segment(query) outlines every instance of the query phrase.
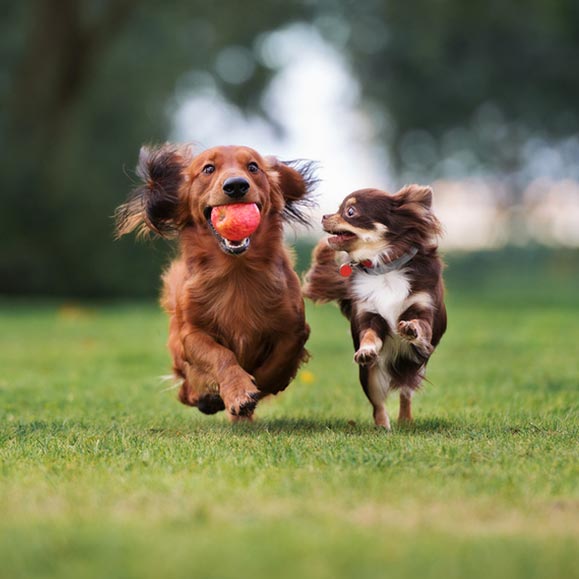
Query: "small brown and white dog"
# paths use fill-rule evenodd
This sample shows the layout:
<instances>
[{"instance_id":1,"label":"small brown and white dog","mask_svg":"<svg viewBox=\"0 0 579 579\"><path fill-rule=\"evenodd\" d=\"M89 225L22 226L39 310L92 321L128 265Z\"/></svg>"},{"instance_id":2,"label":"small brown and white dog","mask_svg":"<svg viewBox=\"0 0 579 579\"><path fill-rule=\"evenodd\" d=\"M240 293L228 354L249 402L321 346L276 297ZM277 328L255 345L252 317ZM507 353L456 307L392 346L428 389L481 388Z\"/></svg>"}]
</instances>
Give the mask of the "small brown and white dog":
<instances>
[{"instance_id":1,"label":"small brown and white dog","mask_svg":"<svg viewBox=\"0 0 579 579\"><path fill-rule=\"evenodd\" d=\"M410 184L393 195L374 189L363 189L347 195L336 214L323 216L322 226L331 236L318 244L313 253L312 265L305 279L304 295L316 302L337 301L343 314L349 319L355 350L354 360L358 364L361 386L372 405L375 424L390 430L390 421L385 408L385 400L390 390L400 390L399 421L411 421L411 397L424 378L426 364L445 331L447 322L442 275L443 264L437 252L437 240L443 229L432 211L432 188Z\"/></svg>"}]
</instances>

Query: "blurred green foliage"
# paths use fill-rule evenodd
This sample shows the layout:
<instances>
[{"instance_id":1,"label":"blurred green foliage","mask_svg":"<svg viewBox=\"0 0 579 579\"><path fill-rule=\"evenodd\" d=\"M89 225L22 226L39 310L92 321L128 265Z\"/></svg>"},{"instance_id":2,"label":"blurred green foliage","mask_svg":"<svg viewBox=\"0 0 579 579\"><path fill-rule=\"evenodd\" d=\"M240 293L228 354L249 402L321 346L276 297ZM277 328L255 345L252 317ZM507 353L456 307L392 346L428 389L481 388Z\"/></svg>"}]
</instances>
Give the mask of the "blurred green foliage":
<instances>
[{"instance_id":1,"label":"blurred green foliage","mask_svg":"<svg viewBox=\"0 0 579 579\"><path fill-rule=\"evenodd\" d=\"M141 143L166 140L179 98L212 83L229 100L246 110L263 113L260 97L275 72L262 62L259 47L266 34L297 21L309 22L346 55L361 84L362 95L400 172L435 172L441 159L458 151L467 170L482 166L506 175L521 165L521 144L533 136L548 139L577 134L579 85L576 64L579 60L579 7L573 0L539 0L503 3L496 1L420 0L404 3L350 0L243 2L204 3L179 0L167 4L156 0L38 0L27 2L2 1L0 27L0 195L0 293L76 295L85 297L151 295L156 291L160 266L174 250L164 243L135 244L132 239L114 243L111 216L131 186L132 170Z\"/></svg>"},{"instance_id":2,"label":"blurred green foliage","mask_svg":"<svg viewBox=\"0 0 579 579\"><path fill-rule=\"evenodd\" d=\"M440 160L456 158L465 173L499 173L504 179L514 175L525 161L525 144L531 139L551 142L579 134L579 76L576 71L579 60L579 3L574 0L470 0L414 0L407 2L375 1L368 2L332 2L338 18L347 25L348 34L343 35L344 50L349 56L365 97L373 106L385 141L399 170L436 176L444 172ZM332 37L331 26L327 37Z\"/></svg>"},{"instance_id":3,"label":"blurred green foliage","mask_svg":"<svg viewBox=\"0 0 579 579\"><path fill-rule=\"evenodd\" d=\"M0 77L0 141L3 152L0 161L2 204L0 215L0 293L57 294L91 297L101 295L151 295L157 288L160 263L166 260L166 244L155 244L155 251L131 240L114 243L112 214L131 188L132 171L141 143L166 140L170 125L171 101L182 76L193 71L212 71L220 51L227 45L245 46L250 54L254 39L262 32L304 15L303 10L289 6L280 11L281 3L238 3L231 1L216 3L115 0L96 2L89 0L38 0L34 2L6 4L0 24L0 36L6 63ZM272 72L257 63L245 86L232 86L216 75L214 80L238 105L255 107Z\"/></svg>"}]
</instances>

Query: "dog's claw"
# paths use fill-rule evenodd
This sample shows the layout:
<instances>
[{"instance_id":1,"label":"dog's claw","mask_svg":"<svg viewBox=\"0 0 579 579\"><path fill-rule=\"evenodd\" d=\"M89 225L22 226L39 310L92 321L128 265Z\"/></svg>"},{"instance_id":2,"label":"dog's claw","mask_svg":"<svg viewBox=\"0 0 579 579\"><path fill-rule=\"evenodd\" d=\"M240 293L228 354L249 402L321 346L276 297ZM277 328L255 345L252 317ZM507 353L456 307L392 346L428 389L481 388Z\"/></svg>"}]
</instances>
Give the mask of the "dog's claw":
<instances>
[{"instance_id":1,"label":"dog's claw","mask_svg":"<svg viewBox=\"0 0 579 579\"><path fill-rule=\"evenodd\" d=\"M253 413L260 398L260 392L252 392L247 394L250 400L240 405L238 413L239 416L249 416Z\"/></svg>"},{"instance_id":2,"label":"dog's claw","mask_svg":"<svg viewBox=\"0 0 579 579\"><path fill-rule=\"evenodd\" d=\"M230 406L229 413L233 416L238 417L244 417L251 416L253 413L257 404L257 401L252 401L241 404L237 408L234 406Z\"/></svg>"},{"instance_id":3,"label":"dog's claw","mask_svg":"<svg viewBox=\"0 0 579 579\"><path fill-rule=\"evenodd\" d=\"M239 393L228 407L228 410L231 416L238 417L248 417L252 415L261 396L259 391L244 391L246 392Z\"/></svg>"},{"instance_id":4,"label":"dog's claw","mask_svg":"<svg viewBox=\"0 0 579 579\"><path fill-rule=\"evenodd\" d=\"M256 405L255 401L251 403L247 403L240 406L239 409L238 416L247 416L251 415L254 412Z\"/></svg>"},{"instance_id":5,"label":"dog's claw","mask_svg":"<svg viewBox=\"0 0 579 579\"><path fill-rule=\"evenodd\" d=\"M415 324L411 321L400 321L398 325L398 331L400 336L410 341L415 340L418 336L418 329Z\"/></svg>"},{"instance_id":6,"label":"dog's claw","mask_svg":"<svg viewBox=\"0 0 579 579\"><path fill-rule=\"evenodd\" d=\"M428 358L432 353L434 349L430 342L421 335L420 329L416 322L412 320L408 321L400 321L398 325L398 331L401 338L411 344L417 353L424 358Z\"/></svg>"}]
</instances>

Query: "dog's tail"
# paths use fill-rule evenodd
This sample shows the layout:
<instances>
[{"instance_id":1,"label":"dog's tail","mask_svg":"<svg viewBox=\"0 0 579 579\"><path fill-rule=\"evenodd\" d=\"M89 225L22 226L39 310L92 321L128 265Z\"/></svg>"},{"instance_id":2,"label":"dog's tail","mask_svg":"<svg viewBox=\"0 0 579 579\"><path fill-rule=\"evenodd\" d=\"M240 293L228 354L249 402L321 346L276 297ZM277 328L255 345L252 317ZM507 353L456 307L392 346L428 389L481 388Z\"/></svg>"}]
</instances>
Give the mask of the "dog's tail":
<instances>
[{"instance_id":1,"label":"dog's tail","mask_svg":"<svg viewBox=\"0 0 579 579\"><path fill-rule=\"evenodd\" d=\"M316 303L326 303L332 301L336 301L340 302L348 299L348 288L346 279L339 274L339 266L336 257L336 251L329 247L326 240L321 240L314 249L312 255L312 265L304 277L303 291L303 295Z\"/></svg>"}]
</instances>

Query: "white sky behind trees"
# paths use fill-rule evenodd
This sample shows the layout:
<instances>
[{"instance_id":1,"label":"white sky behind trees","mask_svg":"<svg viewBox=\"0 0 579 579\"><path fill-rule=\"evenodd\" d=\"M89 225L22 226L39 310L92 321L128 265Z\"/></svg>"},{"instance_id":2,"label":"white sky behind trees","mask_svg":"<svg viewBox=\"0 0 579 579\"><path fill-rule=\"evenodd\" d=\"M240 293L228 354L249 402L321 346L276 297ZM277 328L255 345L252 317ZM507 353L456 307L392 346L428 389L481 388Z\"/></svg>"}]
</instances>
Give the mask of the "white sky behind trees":
<instances>
[{"instance_id":1,"label":"white sky behind trees","mask_svg":"<svg viewBox=\"0 0 579 579\"><path fill-rule=\"evenodd\" d=\"M283 130L279 131L258 117L247 117L220 95L208 75L192 73L177 87L172 140L197 143L203 148L226 144L247 145L266 155L275 155L281 159L308 158L319 162L319 176L322 180L317 190L319 206L312 219L318 224L321 214L335 211L342 199L357 188L374 187L393 192L405 183L396 183L390 168L388 154L378 138L378 130L360 105L359 87L342 55L322 39L314 29L303 25L296 25L260 39L259 50L263 62L281 68L264 97L264 105ZM496 189L501 184L476 179L433 182L435 210L446 228L442 246L451 249L475 249L500 246L508 240L508 214L497 203ZM520 243L532 241L558 245L579 245L579 187L576 182L559 180L552 174L544 179L532 181L525 195L527 232L521 236ZM228 47L220 54L216 62L216 72L231 82L243 82L253 71L253 59L242 50ZM547 149L541 159L546 160L556 153ZM321 229L317 226L310 234L321 235Z\"/></svg>"}]
</instances>

